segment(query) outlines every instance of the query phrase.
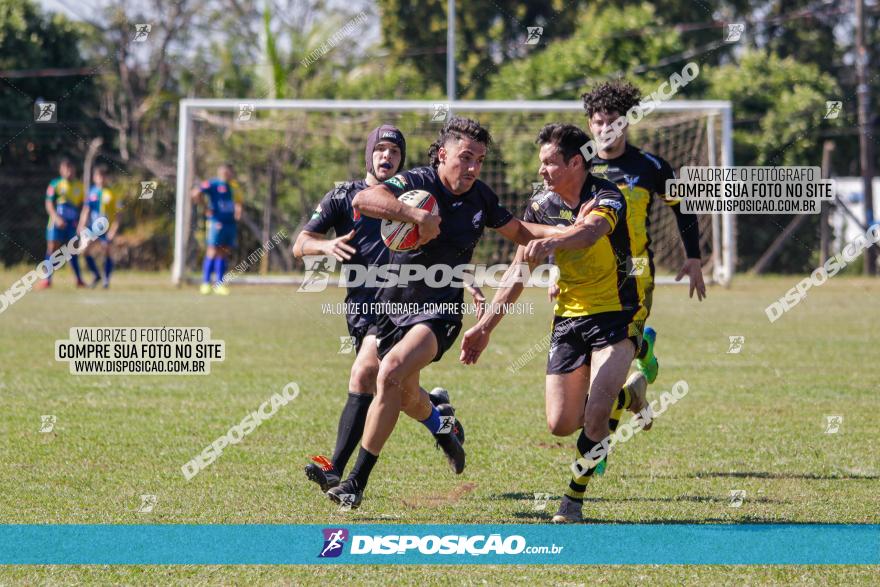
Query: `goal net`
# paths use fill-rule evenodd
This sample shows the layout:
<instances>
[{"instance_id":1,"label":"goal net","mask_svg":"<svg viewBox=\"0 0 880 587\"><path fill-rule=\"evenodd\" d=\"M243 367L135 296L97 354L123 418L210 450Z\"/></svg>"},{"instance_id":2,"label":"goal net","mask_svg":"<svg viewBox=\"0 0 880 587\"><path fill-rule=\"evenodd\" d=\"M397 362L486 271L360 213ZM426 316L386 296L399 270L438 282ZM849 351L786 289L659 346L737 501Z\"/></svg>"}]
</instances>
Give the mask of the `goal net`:
<instances>
[{"instance_id":1,"label":"goal net","mask_svg":"<svg viewBox=\"0 0 880 587\"><path fill-rule=\"evenodd\" d=\"M308 219L320 198L338 182L364 178L364 140L371 129L383 123L396 124L407 138L407 167L428 164L427 151L447 117L457 115L477 119L491 131L494 141L479 177L496 191L505 207L521 216L535 184L540 181L535 137L543 125L552 122L570 123L585 127L585 117L580 101L503 102L463 101L446 104L416 101L246 100L181 100L174 261L172 277L176 284L196 278L204 248L204 220L202 210L194 210L188 193L197 182L214 176L218 164L232 163L244 195L245 212L238 229L238 244L230 263L232 282L271 283L295 281L292 272L301 268L290 255L290 243ZM675 101L664 103L629 130L629 142L667 159L676 171L686 165L732 165L731 111L729 102ZM704 274L709 280L727 285L735 268L734 216L694 216L699 225ZM658 283L670 283L685 257L673 213L658 200L651 208L649 231ZM475 252L473 262L490 264L510 261L516 246L493 231L487 231Z\"/></svg>"}]
</instances>

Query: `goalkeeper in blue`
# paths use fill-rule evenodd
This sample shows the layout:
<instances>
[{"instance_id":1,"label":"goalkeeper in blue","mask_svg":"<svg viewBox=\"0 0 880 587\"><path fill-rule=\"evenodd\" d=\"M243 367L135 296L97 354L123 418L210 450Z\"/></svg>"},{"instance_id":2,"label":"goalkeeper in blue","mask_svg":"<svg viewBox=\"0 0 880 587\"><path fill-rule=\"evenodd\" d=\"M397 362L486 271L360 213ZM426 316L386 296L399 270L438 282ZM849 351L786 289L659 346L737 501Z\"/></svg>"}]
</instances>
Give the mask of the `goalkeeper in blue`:
<instances>
[{"instance_id":1,"label":"goalkeeper in blue","mask_svg":"<svg viewBox=\"0 0 880 587\"><path fill-rule=\"evenodd\" d=\"M228 266L228 260L235 245L237 233L237 224L242 212L242 190L235 178L234 168L229 164L222 164L217 171L217 177L201 183L200 187L193 189L192 198L194 203L204 205L206 222L206 240L207 250L203 265L203 281L199 291L205 296L213 291L219 295L228 295L229 291L223 280Z\"/></svg>"}]
</instances>

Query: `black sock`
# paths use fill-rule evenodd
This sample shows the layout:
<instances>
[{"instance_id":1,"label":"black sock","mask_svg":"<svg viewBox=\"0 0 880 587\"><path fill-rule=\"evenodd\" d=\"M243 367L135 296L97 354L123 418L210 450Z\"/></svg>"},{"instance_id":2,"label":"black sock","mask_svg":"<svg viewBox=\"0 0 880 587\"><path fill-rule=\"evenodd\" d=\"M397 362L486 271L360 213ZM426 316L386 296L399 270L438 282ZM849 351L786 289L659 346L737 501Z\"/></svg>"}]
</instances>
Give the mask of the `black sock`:
<instances>
[{"instance_id":1,"label":"black sock","mask_svg":"<svg viewBox=\"0 0 880 587\"><path fill-rule=\"evenodd\" d=\"M369 476L378 459L378 455L374 455L367 451L365 448L361 447L354 466L349 477L356 482L358 490L363 491L367 484Z\"/></svg>"},{"instance_id":2,"label":"black sock","mask_svg":"<svg viewBox=\"0 0 880 587\"><path fill-rule=\"evenodd\" d=\"M341 476L351 456L361 439L368 410L373 398L372 394L359 394L349 391L348 398L339 420L336 443L332 460L335 469Z\"/></svg>"},{"instance_id":3,"label":"black sock","mask_svg":"<svg viewBox=\"0 0 880 587\"><path fill-rule=\"evenodd\" d=\"M637 354L637 358L640 359L644 359L647 354L648 350L648 343L643 340Z\"/></svg>"}]
</instances>

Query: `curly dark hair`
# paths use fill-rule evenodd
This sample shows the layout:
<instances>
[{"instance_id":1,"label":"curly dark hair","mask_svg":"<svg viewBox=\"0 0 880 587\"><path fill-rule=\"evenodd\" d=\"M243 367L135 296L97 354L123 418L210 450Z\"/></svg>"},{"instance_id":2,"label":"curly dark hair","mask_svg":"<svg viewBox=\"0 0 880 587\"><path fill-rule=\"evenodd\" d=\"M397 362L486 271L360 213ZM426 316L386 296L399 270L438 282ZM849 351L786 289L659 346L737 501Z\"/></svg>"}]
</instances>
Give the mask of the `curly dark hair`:
<instances>
[{"instance_id":1,"label":"curly dark hair","mask_svg":"<svg viewBox=\"0 0 880 587\"><path fill-rule=\"evenodd\" d=\"M598 84L582 96L587 117L591 118L596 112L616 112L621 115L625 115L632 107L640 103L642 96L640 90L626 80L615 80Z\"/></svg>"},{"instance_id":2,"label":"curly dark hair","mask_svg":"<svg viewBox=\"0 0 880 587\"><path fill-rule=\"evenodd\" d=\"M461 117L451 117L444 125L440 132L437 140L430 146L429 151L430 165L436 169L439 165L439 161L438 152L440 147L445 145L451 139L459 140L465 138L469 138L484 145L488 148L492 143L492 138L488 130L475 120Z\"/></svg>"}]
</instances>

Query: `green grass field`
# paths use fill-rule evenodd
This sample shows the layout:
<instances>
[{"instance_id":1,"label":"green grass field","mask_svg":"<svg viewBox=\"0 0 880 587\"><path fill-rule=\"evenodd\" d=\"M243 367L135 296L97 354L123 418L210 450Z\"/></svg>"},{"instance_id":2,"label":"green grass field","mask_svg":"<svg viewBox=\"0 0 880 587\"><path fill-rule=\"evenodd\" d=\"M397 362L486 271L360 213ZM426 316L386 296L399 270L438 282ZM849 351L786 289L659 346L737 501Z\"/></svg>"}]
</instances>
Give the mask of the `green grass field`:
<instances>
[{"instance_id":1,"label":"green grass field","mask_svg":"<svg viewBox=\"0 0 880 587\"><path fill-rule=\"evenodd\" d=\"M73 290L68 270L62 270L52 292L31 292L0 315L0 431L0 520L4 523L403 523L548 523L557 502L535 512L533 493L559 495L567 482L574 440L550 436L543 408L544 351L514 375L506 367L547 333L551 311L542 291L528 291L521 301L533 303L534 315L507 317L477 366L462 367L454 350L423 372L422 386L447 386L467 431L468 469L455 479L422 426L403 417L373 473L365 504L357 512L338 512L301 473L309 454L332 452L337 419L345 398L352 355L338 353L340 336L347 335L342 316L321 315L321 303L342 301L342 291L301 295L289 287L234 287L231 297L200 297L194 288L174 289L165 276L119 273L110 291ZM691 392L645 431L614 452L607 474L590 486L584 512L592 523L880 523L880 431L876 425L880 282L839 276L827 282L775 323L769 324L763 309L799 280L794 276L737 280L732 289L711 288L705 303L688 300L685 287L658 287L651 323L657 330L661 373L649 396L686 379ZM450 567L326 567L0 567L0 584L324 584L338 581L374 584L615 584L648 581L652 584L876 584L879 567ZM54 340L67 338L70 326L208 326L226 344L227 360L213 364L210 376L75 376L54 359ZM181 466L291 380L299 384L302 394L189 482L181 475ZM142 493L158 497L153 513L137 513ZM844 416L839 434L825 434L826 415ZM730 335L746 336L741 354L728 354ZM53 433L39 432L43 414L58 416ZM731 490L746 490L742 507L730 507ZM3 291L23 272L0 273Z\"/></svg>"}]
</instances>

